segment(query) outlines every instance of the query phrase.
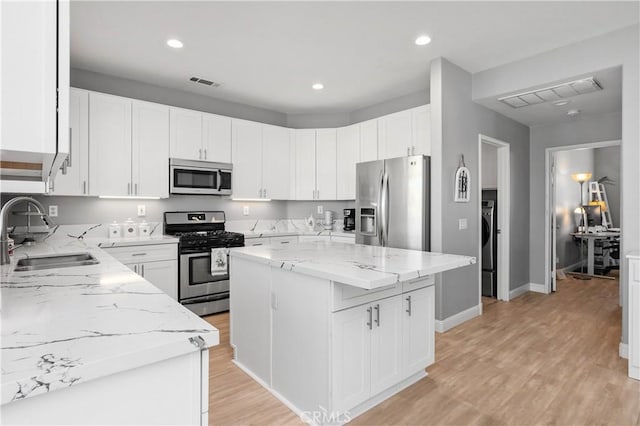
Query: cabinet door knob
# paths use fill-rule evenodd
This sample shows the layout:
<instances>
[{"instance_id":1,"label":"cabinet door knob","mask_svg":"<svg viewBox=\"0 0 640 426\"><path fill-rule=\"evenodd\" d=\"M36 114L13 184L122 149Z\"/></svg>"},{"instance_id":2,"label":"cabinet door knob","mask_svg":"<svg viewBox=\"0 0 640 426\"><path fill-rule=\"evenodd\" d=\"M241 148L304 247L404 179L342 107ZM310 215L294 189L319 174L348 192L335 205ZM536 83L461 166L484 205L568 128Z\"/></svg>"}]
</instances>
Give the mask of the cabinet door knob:
<instances>
[{"instance_id":1,"label":"cabinet door knob","mask_svg":"<svg viewBox=\"0 0 640 426\"><path fill-rule=\"evenodd\" d=\"M376 313L376 324L379 328L380 326L380 305L378 304L377 303L375 307Z\"/></svg>"},{"instance_id":2,"label":"cabinet door knob","mask_svg":"<svg viewBox=\"0 0 640 426\"><path fill-rule=\"evenodd\" d=\"M410 295L406 297L406 299L408 303L408 307L406 311L410 317L412 313L412 306L411 299L411 295Z\"/></svg>"},{"instance_id":3,"label":"cabinet door knob","mask_svg":"<svg viewBox=\"0 0 640 426\"><path fill-rule=\"evenodd\" d=\"M206 161L207 157L207 149L204 149L204 158Z\"/></svg>"},{"instance_id":4,"label":"cabinet door knob","mask_svg":"<svg viewBox=\"0 0 640 426\"><path fill-rule=\"evenodd\" d=\"M199 154L199 159L202 159L202 149L200 149L198 150Z\"/></svg>"},{"instance_id":5,"label":"cabinet door knob","mask_svg":"<svg viewBox=\"0 0 640 426\"><path fill-rule=\"evenodd\" d=\"M368 317L368 321L366 324L369 328L371 331L372 327L372 309L370 306L368 309L367 307Z\"/></svg>"}]
</instances>

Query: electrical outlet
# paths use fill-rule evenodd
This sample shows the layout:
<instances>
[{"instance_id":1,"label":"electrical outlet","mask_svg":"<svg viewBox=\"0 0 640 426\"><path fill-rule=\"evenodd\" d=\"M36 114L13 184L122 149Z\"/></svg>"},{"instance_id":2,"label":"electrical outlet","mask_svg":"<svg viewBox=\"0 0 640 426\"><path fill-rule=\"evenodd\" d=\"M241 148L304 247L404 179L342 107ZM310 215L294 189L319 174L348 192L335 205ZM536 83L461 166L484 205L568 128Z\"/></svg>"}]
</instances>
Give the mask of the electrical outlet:
<instances>
[{"instance_id":1,"label":"electrical outlet","mask_svg":"<svg viewBox=\"0 0 640 426\"><path fill-rule=\"evenodd\" d=\"M244 216L248 216L250 211L249 208L249 206L243 206L243 214Z\"/></svg>"},{"instance_id":2,"label":"electrical outlet","mask_svg":"<svg viewBox=\"0 0 640 426\"><path fill-rule=\"evenodd\" d=\"M317 214L323 214L324 210L323 211L323 207L322 205L318 205L317 208Z\"/></svg>"},{"instance_id":3,"label":"electrical outlet","mask_svg":"<svg viewBox=\"0 0 640 426\"><path fill-rule=\"evenodd\" d=\"M467 229L468 225L467 223L467 219L466 218L462 218L460 219L459 220L459 230L463 230Z\"/></svg>"},{"instance_id":4,"label":"electrical outlet","mask_svg":"<svg viewBox=\"0 0 640 426\"><path fill-rule=\"evenodd\" d=\"M51 217L57 217L58 215L58 206L56 205L50 205L49 207L49 211L48 216Z\"/></svg>"},{"instance_id":5,"label":"electrical outlet","mask_svg":"<svg viewBox=\"0 0 640 426\"><path fill-rule=\"evenodd\" d=\"M144 205L138 205L137 208L137 213L138 217L142 217L146 216L146 206Z\"/></svg>"}]
</instances>

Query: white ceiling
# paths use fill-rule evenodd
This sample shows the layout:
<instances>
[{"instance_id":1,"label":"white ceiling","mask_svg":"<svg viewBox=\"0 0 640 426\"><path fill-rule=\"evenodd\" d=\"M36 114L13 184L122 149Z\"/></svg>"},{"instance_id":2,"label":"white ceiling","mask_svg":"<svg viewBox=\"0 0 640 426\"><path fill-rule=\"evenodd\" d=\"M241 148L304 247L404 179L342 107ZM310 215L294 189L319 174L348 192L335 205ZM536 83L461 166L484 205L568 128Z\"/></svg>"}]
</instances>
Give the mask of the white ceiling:
<instances>
[{"instance_id":1,"label":"white ceiling","mask_svg":"<svg viewBox=\"0 0 640 426\"><path fill-rule=\"evenodd\" d=\"M536 90L558 84L577 80L593 76L603 90L566 98L569 103L563 106L556 106L548 102L517 108L513 108L498 100L498 98L516 93L504 94L494 97L475 101L503 115L529 126L540 125L546 125L569 121L580 117L574 116L568 116L567 111L576 109L581 111L579 116L604 114L622 111L622 71L621 67L618 67L576 76L560 81L550 82L539 87L534 87L527 90Z\"/></svg>"},{"instance_id":2,"label":"white ceiling","mask_svg":"<svg viewBox=\"0 0 640 426\"><path fill-rule=\"evenodd\" d=\"M71 55L73 67L124 77L287 113L347 112L428 88L429 61L441 56L474 73L638 23L638 2L238 2L116 2L75 1L71 5ZM212 88L188 81L192 75L222 83L220 88ZM434 41L424 48L414 45L413 40L421 33L429 34ZM167 38L177 38L184 42L184 48L178 51L165 45ZM325 83L324 91L312 91L311 84L318 81Z\"/></svg>"}]
</instances>

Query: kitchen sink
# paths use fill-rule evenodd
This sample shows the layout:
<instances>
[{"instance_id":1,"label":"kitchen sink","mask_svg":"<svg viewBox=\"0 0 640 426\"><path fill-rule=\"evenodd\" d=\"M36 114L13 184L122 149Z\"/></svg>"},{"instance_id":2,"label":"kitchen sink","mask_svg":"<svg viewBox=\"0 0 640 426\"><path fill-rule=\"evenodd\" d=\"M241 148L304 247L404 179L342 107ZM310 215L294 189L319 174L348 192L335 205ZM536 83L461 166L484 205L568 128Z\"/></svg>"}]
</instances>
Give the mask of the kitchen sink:
<instances>
[{"instance_id":1,"label":"kitchen sink","mask_svg":"<svg viewBox=\"0 0 640 426\"><path fill-rule=\"evenodd\" d=\"M82 253L48 256L39 256L26 258L18 260L15 269L16 272L47 269L62 268L79 266L94 265L100 263L92 254L84 252L86 253Z\"/></svg>"}]
</instances>

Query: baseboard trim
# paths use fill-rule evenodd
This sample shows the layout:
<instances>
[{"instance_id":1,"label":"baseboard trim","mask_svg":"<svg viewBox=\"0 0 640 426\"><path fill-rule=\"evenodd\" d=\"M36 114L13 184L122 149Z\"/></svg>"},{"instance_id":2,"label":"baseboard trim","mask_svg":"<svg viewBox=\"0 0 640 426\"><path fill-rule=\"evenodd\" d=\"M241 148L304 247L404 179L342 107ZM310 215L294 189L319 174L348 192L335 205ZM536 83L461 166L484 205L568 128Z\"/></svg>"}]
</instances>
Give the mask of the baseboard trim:
<instances>
[{"instance_id":1,"label":"baseboard trim","mask_svg":"<svg viewBox=\"0 0 640 426\"><path fill-rule=\"evenodd\" d=\"M544 284L530 283L529 284L529 291L539 293L547 294L547 292Z\"/></svg>"},{"instance_id":2,"label":"baseboard trim","mask_svg":"<svg viewBox=\"0 0 640 426\"><path fill-rule=\"evenodd\" d=\"M619 356L622 358L627 359L629 358L628 349L628 344L627 344L620 342L619 345Z\"/></svg>"},{"instance_id":3,"label":"baseboard trim","mask_svg":"<svg viewBox=\"0 0 640 426\"><path fill-rule=\"evenodd\" d=\"M509 300L511 300L520 296L530 291L530 283L526 283L512 290L510 290L509 295Z\"/></svg>"},{"instance_id":4,"label":"baseboard trim","mask_svg":"<svg viewBox=\"0 0 640 426\"><path fill-rule=\"evenodd\" d=\"M469 320L481 315L482 311L482 305L480 304L451 316L443 320L435 320L435 330L440 333L443 333Z\"/></svg>"}]
</instances>

